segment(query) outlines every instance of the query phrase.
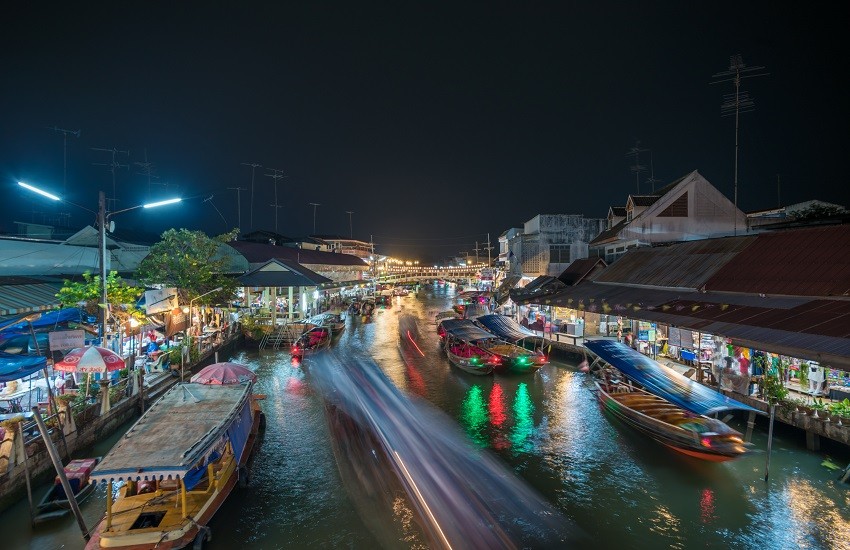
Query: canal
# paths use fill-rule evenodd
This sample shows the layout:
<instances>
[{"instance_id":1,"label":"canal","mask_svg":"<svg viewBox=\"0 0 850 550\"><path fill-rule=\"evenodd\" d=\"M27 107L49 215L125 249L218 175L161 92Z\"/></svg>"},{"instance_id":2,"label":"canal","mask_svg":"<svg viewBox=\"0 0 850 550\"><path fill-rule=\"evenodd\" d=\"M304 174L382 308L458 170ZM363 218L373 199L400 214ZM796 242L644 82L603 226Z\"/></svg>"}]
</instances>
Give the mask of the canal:
<instances>
[{"instance_id":1,"label":"canal","mask_svg":"<svg viewBox=\"0 0 850 550\"><path fill-rule=\"evenodd\" d=\"M760 419L753 437L753 452L733 462L711 464L684 457L642 437L601 412L582 374L571 364L549 364L533 375L476 377L457 371L439 351L433 317L450 306L453 291L426 285L416 297L396 297L392 308L377 311L370 323L351 319L335 346L346 353L369 354L398 388L426 400L451 418L474 444L497 456L502 463L580 527L599 548L850 548L850 487L837 482L837 473L823 465L826 460L844 466L850 459L847 448L825 442L821 452L806 451L802 432L776 427L769 483L764 482L767 421ZM235 491L212 521L212 549L340 548L373 549L382 539L370 530L341 482L320 397L310 383L309 369L293 364L286 352L244 351L231 360L246 364L258 374L257 392L268 395L263 404L268 425L252 467L250 486ZM29 526L26 501L0 515L1 548L58 549L84 546L73 518L33 531ZM396 345L398 318L410 314L418 319L424 357L403 361ZM93 525L105 508L103 489L81 507L89 525ZM103 455L117 435L90 452ZM739 431L746 431L742 417L729 421ZM397 547L422 547L415 542Z\"/></svg>"}]
</instances>

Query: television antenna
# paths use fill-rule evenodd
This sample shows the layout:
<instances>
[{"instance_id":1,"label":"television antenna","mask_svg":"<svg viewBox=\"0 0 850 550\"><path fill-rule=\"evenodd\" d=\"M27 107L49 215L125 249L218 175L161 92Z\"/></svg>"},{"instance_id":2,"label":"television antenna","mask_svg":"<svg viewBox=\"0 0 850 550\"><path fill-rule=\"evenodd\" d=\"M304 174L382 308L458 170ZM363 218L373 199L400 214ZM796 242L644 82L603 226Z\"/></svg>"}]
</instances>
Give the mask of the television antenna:
<instances>
[{"instance_id":1,"label":"television antenna","mask_svg":"<svg viewBox=\"0 0 850 550\"><path fill-rule=\"evenodd\" d=\"M241 234L241 192L247 190L247 188L243 188L236 186L238 187L230 187L226 189L231 190L235 190L237 194L237 207L238 227Z\"/></svg>"},{"instance_id":2,"label":"television antenna","mask_svg":"<svg viewBox=\"0 0 850 550\"><path fill-rule=\"evenodd\" d=\"M350 238L353 239L353 229L352 216L354 212L352 211L346 211L346 212L349 216L350 234Z\"/></svg>"},{"instance_id":3,"label":"television antenna","mask_svg":"<svg viewBox=\"0 0 850 550\"><path fill-rule=\"evenodd\" d=\"M313 206L313 233L315 236L316 230L316 213L317 207L321 205L318 203L311 203L307 203L312 206Z\"/></svg>"},{"instance_id":4,"label":"television antenna","mask_svg":"<svg viewBox=\"0 0 850 550\"><path fill-rule=\"evenodd\" d=\"M733 219L734 235L737 235L738 205L738 161L739 139L739 118L741 113L754 111L754 104L748 93L740 90L741 79L752 78L768 75L761 66L747 67L740 54L730 55L730 66L728 70L713 75L714 80L709 84L718 84L732 81L735 90L733 94L724 94L724 101L721 106L721 116L735 116L735 144L734 167L734 180L733 187L735 211L733 213Z\"/></svg>"},{"instance_id":5,"label":"television antenna","mask_svg":"<svg viewBox=\"0 0 850 550\"><path fill-rule=\"evenodd\" d=\"M253 221L254 190L254 183L255 171L257 167L262 167L262 165L255 163L244 163L243 161L242 165L248 166L252 168L251 189L250 210L250 227L253 231L254 226Z\"/></svg>"},{"instance_id":6,"label":"television antenna","mask_svg":"<svg viewBox=\"0 0 850 550\"><path fill-rule=\"evenodd\" d=\"M264 174L267 176L273 178L274 182L274 192L275 202L270 206L274 206L275 216L275 233L279 232L278 231L278 211L281 206L278 201L277 186L278 180L288 177L282 174L282 170L267 168L269 170L273 173L268 174Z\"/></svg>"},{"instance_id":7,"label":"television antenna","mask_svg":"<svg viewBox=\"0 0 850 550\"><path fill-rule=\"evenodd\" d=\"M646 152L650 151L640 147L640 141L636 140L635 145L626 153L626 157L634 156L634 164L630 166L630 170L635 173L637 190L637 195L640 195L640 173L646 171L647 169L646 165L641 165L639 161L640 153Z\"/></svg>"},{"instance_id":8,"label":"television antenna","mask_svg":"<svg viewBox=\"0 0 850 550\"><path fill-rule=\"evenodd\" d=\"M107 199L107 201L112 201L112 207L107 210L113 211L117 203L116 176L116 170L120 168L129 168L129 164L122 164L117 161L116 157L121 154L129 156L129 150L120 150L114 147L110 149L102 148L92 147L91 150L107 152L111 153L111 162L107 163L91 163L94 165L107 166L112 175L112 186L113 190L112 197Z\"/></svg>"},{"instance_id":9,"label":"television antenna","mask_svg":"<svg viewBox=\"0 0 850 550\"><path fill-rule=\"evenodd\" d=\"M60 128L56 126L47 129L53 130L55 133L62 134L63 138L63 196L67 196L67 144L68 136L79 138L81 134L81 130L71 130ZM59 219L59 225L63 225L62 220L68 221L70 217L69 213L60 212L58 215Z\"/></svg>"},{"instance_id":10,"label":"television antenna","mask_svg":"<svg viewBox=\"0 0 850 550\"><path fill-rule=\"evenodd\" d=\"M159 176L155 174L155 167L153 163L148 160L146 147L144 150L144 162L134 162L134 165L139 166L142 171L136 174L146 176L148 184L148 191L147 196L150 201L152 194L152 180L159 179Z\"/></svg>"}]
</instances>

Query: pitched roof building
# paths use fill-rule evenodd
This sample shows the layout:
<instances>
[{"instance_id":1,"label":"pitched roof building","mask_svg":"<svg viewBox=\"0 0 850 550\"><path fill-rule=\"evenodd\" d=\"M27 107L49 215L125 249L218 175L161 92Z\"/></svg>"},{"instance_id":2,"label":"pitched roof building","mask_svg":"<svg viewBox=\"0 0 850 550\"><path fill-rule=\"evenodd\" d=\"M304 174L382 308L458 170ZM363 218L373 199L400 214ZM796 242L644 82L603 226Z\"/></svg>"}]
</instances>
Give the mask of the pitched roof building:
<instances>
[{"instance_id":1,"label":"pitched roof building","mask_svg":"<svg viewBox=\"0 0 850 550\"><path fill-rule=\"evenodd\" d=\"M630 249L655 244L703 239L746 232L746 215L700 174L694 171L650 195L631 195L627 198L624 217L620 206L609 208L607 229L598 234L590 243L591 249L610 263Z\"/></svg>"}]
</instances>

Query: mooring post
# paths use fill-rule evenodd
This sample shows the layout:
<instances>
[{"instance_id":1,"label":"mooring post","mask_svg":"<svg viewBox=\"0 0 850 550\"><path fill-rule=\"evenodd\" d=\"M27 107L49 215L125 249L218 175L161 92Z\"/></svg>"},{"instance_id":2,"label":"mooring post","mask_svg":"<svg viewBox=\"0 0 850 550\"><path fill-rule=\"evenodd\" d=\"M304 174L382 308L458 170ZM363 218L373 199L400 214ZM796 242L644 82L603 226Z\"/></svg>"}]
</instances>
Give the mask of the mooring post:
<instances>
[{"instance_id":1,"label":"mooring post","mask_svg":"<svg viewBox=\"0 0 850 550\"><path fill-rule=\"evenodd\" d=\"M45 444L47 450L67 497L72 510L76 518L84 538L87 542L90 536L84 520L79 509L75 496L71 488L60 459L59 456L37 407L33 407L34 416Z\"/></svg>"},{"instance_id":2,"label":"mooring post","mask_svg":"<svg viewBox=\"0 0 850 550\"><path fill-rule=\"evenodd\" d=\"M750 443L751 441L752 435L754 428L756 413L755 411L750 411L748 417L747 425L747 429L745 437L745 442Z\"/></svg>"},{"instance_id":3,"label":"mooring post","mask_svg":"<svg viewBox=\"0 0 850 550\"><path fill-rule=\"evenodd\" d=\"M29 509L32 525L35 514L35 509L32 494L30 470L29 471L28 459L22 426L24 422L18 422L17 425L18 431L18 435L20 438L21 448L23 449L24 461L24 468L28 499L29 503Z\"/></svg>"},{"instance_id":4,"label":"mooring post","mask_svg":"<svg viewBox=\"0 0 850 550\"><path fill-rule=\"evenodd\" d=\"M766 462L765 473L764 481L767 482L769 474L770 460L772 445L772 437L776 405L771 403L770 408L770 415L769 424L768 441Z\"/></svg>"}]
</instances>

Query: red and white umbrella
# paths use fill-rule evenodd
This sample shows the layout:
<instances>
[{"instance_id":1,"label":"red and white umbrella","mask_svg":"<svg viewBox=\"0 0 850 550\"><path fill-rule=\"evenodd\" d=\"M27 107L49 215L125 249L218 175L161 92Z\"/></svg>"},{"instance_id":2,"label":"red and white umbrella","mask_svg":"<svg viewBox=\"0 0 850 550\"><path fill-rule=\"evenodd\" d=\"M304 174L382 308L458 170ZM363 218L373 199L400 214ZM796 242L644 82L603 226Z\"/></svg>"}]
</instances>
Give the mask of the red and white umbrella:
<instances>
[{"instance_id":1,"label":"red and white umbrella","mask_svg":"<svg viewBox=\"0 0 850 550\"><path fill-rule=\"evenodd\" d=\"M125 367L124 359L119 355L113 351L106 348L95 346L87 346L87 347L73 349L60 361L54 363L54 370L67 372L90 373L104 373L116 371Z\"/></svg>"},{"instance_id":2,"label":"red and white umbrella","mask_svg":"<svg viewBox=\"0 0 850 550\"><path fill-rule=\"evenodd\" d=\"M191 382L210 385L223 385L238 384L249 381L256 382L257 376L253 372L243 365L229 362L222 362L209 365L200 371L191 378Z\"/></svg>"}]
</instances>

